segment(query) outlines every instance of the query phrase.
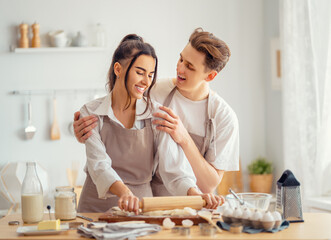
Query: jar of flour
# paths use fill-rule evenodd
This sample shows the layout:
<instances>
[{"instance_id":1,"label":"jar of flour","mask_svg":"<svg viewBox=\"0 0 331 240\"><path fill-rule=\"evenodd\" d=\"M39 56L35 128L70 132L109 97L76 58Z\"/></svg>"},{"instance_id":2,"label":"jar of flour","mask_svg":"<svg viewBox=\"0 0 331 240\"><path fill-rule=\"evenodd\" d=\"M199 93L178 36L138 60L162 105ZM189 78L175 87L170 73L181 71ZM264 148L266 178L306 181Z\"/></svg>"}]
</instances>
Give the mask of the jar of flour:
<instances>
[{"instance_id":1,"label":"jar of flour","mask_svg":"<svg viewBox=\"0 0 331 240\"><path fill-rule=\"evenodd\" d=\"M56 187L55 198L55 217L56 219L65 220L71 220L76 218L77 211L76 208L76 194L73 187Z\"/></svg>"}]
</instances>

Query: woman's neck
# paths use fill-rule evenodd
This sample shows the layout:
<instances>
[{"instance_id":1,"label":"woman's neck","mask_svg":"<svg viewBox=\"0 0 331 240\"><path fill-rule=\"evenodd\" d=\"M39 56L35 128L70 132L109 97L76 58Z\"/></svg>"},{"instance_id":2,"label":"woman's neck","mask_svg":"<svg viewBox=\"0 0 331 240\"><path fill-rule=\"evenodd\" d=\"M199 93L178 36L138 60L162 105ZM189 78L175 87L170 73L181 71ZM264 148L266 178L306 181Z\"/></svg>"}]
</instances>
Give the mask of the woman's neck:
<instances>
[{"instance_id":1,"label":"woman's neck","mask_svg":"<svg viewBox=\"0 0 331 240\"><path fill-rule=\"evenodd\" d=\"M112 102L111 106L114 114L117 119L128 129L132 128L135 120L136 104L136 99L131 98L131 101L129 107L128 104L128 95L125 88L121 87L120 86L115 84L115 85L112 91Z\"/></svg>"},{"instance_id":2,"label":"woman's neck","mask_svg":"<svg viewBox=\"0 0 331 240\"><path fill-rule=\"evenodd\" d=\"M129 97L125 87L123 88L116 84L115 85L112 91L112 109L115 110L120 111L135 110L135 107L136 99L131 98L131 102L129 106L128 105ZM126 94L123 94L124 93Z\"/></svg>"}]
</instances>

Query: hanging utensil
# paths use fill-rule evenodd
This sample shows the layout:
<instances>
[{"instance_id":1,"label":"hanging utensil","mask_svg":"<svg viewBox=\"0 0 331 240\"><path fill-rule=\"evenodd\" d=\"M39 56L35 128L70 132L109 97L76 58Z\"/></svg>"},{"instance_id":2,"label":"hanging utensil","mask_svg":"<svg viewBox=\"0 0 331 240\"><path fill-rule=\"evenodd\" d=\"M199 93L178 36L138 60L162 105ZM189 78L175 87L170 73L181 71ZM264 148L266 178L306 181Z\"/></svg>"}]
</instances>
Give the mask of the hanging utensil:
<instances>
[{"instance_id":1,"label":"hanging utensil","mask_svg":"<svg viewBox=\"0 0 331 240\"><path fill-rule=\"evenodd\" d=\"M60 138L60 131L57 120L56 105L56 98L54 95L53 104L53 123L51 127L51 140L59 140Z\"/></svg>"},{"instance_id":2,"label":"hanging utensil","mask_svg":"<svg viewBox=\"0 0 331 240\"><path fill-rule=\"evenodd\" d=\"M28 107L28 125L25 129L25 133L26 139L32 139L36 131L36 126L35 128L32 124L32 111L31 100L29 100Z\"/></svg>"}]
</instances>

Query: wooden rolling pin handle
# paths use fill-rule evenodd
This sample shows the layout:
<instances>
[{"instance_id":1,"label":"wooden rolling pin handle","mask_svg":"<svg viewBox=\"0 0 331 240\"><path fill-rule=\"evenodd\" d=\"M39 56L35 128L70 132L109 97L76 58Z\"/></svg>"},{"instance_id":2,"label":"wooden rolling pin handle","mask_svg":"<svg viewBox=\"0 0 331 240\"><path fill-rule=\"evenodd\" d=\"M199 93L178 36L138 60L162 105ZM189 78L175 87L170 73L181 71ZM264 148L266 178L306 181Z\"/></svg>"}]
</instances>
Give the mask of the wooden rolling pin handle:
<instances>
[{"instance_id":1,"label":"wooden rolling pin handle","mask_svg":"<svg viewBox=\"0 0 331 240\"><path fill-rule=\"evenodd\" d=\"M142 209L143 209L144 203L143 205L143 201L142 199L139 203L139 208ZM207 204L205 200L202 200L203 205L202 203L203 207L205 207Z\"/></svg>"}]
</instances>

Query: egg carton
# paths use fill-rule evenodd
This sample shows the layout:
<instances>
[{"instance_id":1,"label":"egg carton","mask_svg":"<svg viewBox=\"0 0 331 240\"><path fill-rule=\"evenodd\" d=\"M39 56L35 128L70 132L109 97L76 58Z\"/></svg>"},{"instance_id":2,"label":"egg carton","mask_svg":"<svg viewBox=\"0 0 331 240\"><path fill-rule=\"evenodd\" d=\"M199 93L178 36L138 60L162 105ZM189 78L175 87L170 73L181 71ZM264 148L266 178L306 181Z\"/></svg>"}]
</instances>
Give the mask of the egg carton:
<instances>
[{"instance_id":1,"label":"egg carton","mask_svg":"<svg viewBox=\"0 0 331 240\"><path fill-rule=\"evenodd\" d=\"M253 209L245 208L243 211L241 208L237 208L233 209L229 207L225 208L222 214L222 218L225 223L229 224L236 223L240 223L246 226L252 227L256 229L260 229L263 228L264 230L269 231L272 229L278 229L282 222L282 218L280 213L276 211L272 212L268 211L263 211L263 212L257 209Z\"/></svg>"}]
</instances>

